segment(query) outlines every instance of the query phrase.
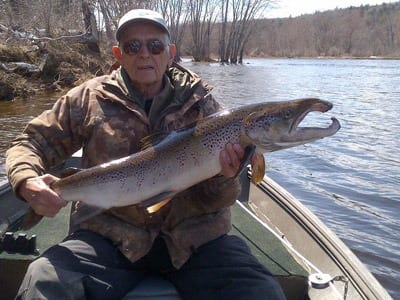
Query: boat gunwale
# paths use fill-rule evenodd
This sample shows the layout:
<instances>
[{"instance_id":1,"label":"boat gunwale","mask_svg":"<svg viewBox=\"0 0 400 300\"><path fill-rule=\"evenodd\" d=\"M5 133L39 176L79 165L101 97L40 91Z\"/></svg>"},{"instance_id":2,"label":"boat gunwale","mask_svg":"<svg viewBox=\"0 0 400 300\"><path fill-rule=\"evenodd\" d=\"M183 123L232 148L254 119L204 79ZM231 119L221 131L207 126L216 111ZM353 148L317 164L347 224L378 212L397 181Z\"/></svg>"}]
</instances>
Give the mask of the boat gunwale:
<instances>
[{"instance_id":1,"label":"boat gunwale","mask_svg":"<svg viewBox=\"0 0 400 300\"><path fill-rule=\"evenodd\" d=\"M338 236L309 209L285 189L270 177L264 176L263 182L255 186L262 192L267 195L299 224L333 261L355 288L357 293L365 299L392 299L388 293L370 271ZM251 177L251 171L249 171L248 176ZM249 202L252 202L250 195ZM258 215L256 209L255 214Z\"/></svg>"}]
</instances>

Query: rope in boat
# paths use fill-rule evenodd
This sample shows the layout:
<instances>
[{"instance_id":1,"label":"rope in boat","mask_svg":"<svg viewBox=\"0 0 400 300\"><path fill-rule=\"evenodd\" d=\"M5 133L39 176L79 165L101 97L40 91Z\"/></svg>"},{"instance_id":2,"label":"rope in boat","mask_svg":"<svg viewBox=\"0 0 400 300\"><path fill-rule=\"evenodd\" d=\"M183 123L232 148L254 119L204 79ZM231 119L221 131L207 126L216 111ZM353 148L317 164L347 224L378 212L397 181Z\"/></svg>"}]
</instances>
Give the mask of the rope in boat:
<instances>
[{"instance_id":1,"label":"rope in boat","mask_svg":"<svg viewBox=\"0 0 400 300\"><path fill-rule=\"evenodd\" d=\"M297 256L301 259L312 269L316 272L321 274L324 273L320 270L311 262L306 258L292 246L288 240L286 240L278 234L267 224L263 221L256 215L252 212L242 203L238 200L236 200L236 203L247 213L253 218L261 225L270 232L278 239L287 247ZM329 282L329 285L337 296L338 296L340 300L345 300L345 299L337 289L332 283L333 282Z\"/></svg>"}]
</instances>

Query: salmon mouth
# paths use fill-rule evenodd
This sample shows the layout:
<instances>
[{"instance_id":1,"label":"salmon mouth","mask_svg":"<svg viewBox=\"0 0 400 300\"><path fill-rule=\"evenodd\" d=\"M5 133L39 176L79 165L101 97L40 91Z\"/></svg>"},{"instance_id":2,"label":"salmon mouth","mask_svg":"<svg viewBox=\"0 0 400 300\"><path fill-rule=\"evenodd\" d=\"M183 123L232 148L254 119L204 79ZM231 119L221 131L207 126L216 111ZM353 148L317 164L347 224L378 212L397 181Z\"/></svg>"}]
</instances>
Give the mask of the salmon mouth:
<instances>
[{"instance_id":1,"label":"salmon mouth","mask_svg":"<svg viewBox=\"0 0 400 300\"><path fill-rule=\"evenodd\" d=\"M244 119L243 124L245 133L250 140L265 152L269 152L292 147L304 144L333 135L339 130L341 126L338 120L332 116L332 123L327 127L313 127L299 126L310 112L319 112L324 113L332 109L333 104L327 101L314 98L307 98L295 100L291 102L272 103L264 108L260 109L260 112L253 111Z\"/></svg>"},{"instance_id":2,"label":"salmon mouth","mask_svg":"<svg viewBox=\"0 0 400 300\"><path fill-rule=\"evenodd\" d=\"M327 101L317 100L310 105L296 116L293 121L289 129L288 134L285 141L290 141L313 140L318 139L335 134L339 130L341 126L338 120L334 117L331 118L331 123L328 127L324 128L318 127L299 127L300 123L304 120L309 113L314 112L319 112L324 113L332 109L333 104Z\"/></svg>"}]
</instances>

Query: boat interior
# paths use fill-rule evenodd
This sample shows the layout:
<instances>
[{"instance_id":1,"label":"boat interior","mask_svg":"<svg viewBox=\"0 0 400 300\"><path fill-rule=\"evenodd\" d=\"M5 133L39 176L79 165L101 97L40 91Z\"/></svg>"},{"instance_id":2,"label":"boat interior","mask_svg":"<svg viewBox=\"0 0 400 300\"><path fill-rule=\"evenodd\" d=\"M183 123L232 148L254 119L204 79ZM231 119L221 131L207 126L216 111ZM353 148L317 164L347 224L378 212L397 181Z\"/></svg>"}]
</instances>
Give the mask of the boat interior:
<instances>
[{"instance_id":1,"label":"boat interior","mask_svg":"<svg viewBox=\"0 0 400 300\"><path fill-rule=\"evenodd\" d=\"M274 275L282 287L287 299L380 299L379 293L385 293L373 277L350 252L350 258L355 259L356 267L348 262L348 248L307 209L278 185L266 177L260 185L250 183L251 171L241 173L243 188L237 203L232 207L232 234L239 236L245 240L254 254ZM27 205L22 201L17 200L8 184L3 184L0 188L0 235L2 248L0 248L0 294L4 300L14 299L25 272L30 262L47 249L64 238L68 234L70 207L66 207L55 218L44 218L30 230L23 232L17 229L27 210ZM125 300L136 299L181 299L173 285L160 277L149 277L124 297ZM55 170L55 175L65 168L77 166L79 159L75 157ZM367 292L363 292L369 284L373 286Z\"/></svg>"}]
</instances>

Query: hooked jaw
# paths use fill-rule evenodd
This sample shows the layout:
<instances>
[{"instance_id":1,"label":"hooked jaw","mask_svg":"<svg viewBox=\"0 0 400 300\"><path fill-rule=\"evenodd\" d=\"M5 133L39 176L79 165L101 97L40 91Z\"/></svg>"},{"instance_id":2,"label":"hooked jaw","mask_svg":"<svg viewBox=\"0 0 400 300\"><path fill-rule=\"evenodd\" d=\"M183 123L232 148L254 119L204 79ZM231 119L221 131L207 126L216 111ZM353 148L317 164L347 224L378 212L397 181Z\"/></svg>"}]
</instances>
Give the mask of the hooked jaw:
<instances>
[{"instance_id":1,"label":"hooked jaw","mask_svg":"<svg viewBox=\"0 0 400 300\"><path fill-rule=\"evenodd\" d=\"M319 99L301 99L288 103L284 103L280 109L281 112L287 111L290 112L287 118L277 118L269 122L269 126L263 129L259 128L259 130L248 130L247 134L254 143L262 148L265 152L288 148L304 144L335 134L340 128L340 122L334 117L331 118L332 122L327 128L317 127L299 127L299 125L310 112L325 112L330 110L334 106L330 103ZM284 115L284 113L280 113L279 115Z\"/></svg>"},{"instance_id":2,"label":"hooked jaw","mask_svg":"<svg viewBox=\"0 0 400 300\"><path fill-rule=\"evenodd\" d=\"M296 116L295 117L293 122L289 130L289 134L292 134L292 132L297 130L299 125L309 113L314 111L323 112L329 111L333 106L331 103L325 101L319 100L318 102L314 102L311 106L306 106L306 109L305 109Z\"/></svg>"},{"instance_id":3,"label":"hooked jaw","mask_svg":"<svg viewBox=\"0 0 400 300\"><path fill-rule=\"evenodd\" d=\"M311 127L298 127L294 128L294 132L290 132L286 141L303 141L305 142L319 139L330 136L336 133L340 128L340 124L338 120L334 117L331 118L332 122L327 128Z\"/></svg>"},{"instance_id":4,"label":"hooked jaw","mask_svg":"<svg viewBox=\"0 0 400 300\"><path fill-rule=\"evenodd\" d=\"M334 117L331 118L332 122L329 127L325 128L315 127L299 127L299 125L310 112L321 112L323 113L328 111L334 106L329 102L321 100L314 103L297 116L294 120L288 132L287 139L284 141L304 141L320 139L334 134L341 128L339 121Z\"/></svg>"}]
</instances>

